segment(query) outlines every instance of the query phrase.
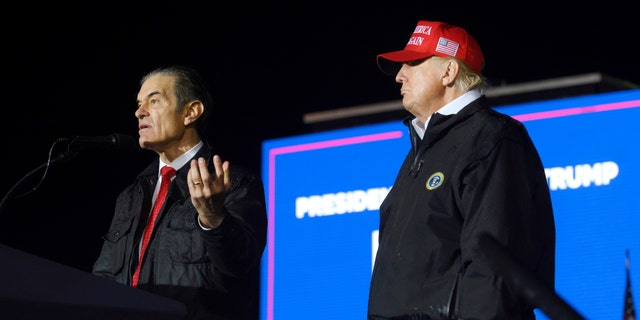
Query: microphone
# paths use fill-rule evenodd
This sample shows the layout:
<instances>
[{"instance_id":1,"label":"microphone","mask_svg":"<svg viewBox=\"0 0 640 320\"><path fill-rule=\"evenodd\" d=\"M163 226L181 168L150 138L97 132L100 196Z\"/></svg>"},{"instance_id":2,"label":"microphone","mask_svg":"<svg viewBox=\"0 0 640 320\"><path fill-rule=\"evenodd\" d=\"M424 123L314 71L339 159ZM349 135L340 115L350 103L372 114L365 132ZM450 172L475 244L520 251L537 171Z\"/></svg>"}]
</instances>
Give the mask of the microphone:
<instances>
[{"instance_id":1,"label":"microphone","mask_svg":"<svg viewBox=\"0 0 640 320\"><path fill-rule=\"evenodd\" d=\"M139 148L138 140L131 136L118 133L101 136L77 136L70 139L69 147L72 149L78 148L79 149L103 149L114 150L118 149L135 150Z\"/></svg>"}]
</instances>

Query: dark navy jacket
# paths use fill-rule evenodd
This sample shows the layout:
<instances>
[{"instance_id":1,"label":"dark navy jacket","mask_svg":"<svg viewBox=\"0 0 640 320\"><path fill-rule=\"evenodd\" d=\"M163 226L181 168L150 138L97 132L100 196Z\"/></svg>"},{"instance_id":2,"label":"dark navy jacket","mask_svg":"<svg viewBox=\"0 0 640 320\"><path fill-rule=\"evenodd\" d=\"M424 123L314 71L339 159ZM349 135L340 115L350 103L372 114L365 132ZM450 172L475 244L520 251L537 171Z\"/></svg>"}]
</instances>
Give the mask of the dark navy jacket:
<instances>
[{"instance_id":1,"label":"dark navy jacket","mask_svg":"<svg viewBox=\"0 0 640 320\"><path fill-rule=\"evenodd\" d=\"M412 147L400 169L393 186L380 208L379 245L371 281L368 309L369 319L534 319L532 307L492 266L485 253L478 249L479 234L487 234L495 238L522 267L543 285L553 290L555 267L555 225L549 189L541 160L524 126L519 121L490 109L486 97L482 96L465 107L457 114L449 115L433 114L423 140L414 132L409 118L405 122L411 131Z\"/></svg>"}]
</instances>

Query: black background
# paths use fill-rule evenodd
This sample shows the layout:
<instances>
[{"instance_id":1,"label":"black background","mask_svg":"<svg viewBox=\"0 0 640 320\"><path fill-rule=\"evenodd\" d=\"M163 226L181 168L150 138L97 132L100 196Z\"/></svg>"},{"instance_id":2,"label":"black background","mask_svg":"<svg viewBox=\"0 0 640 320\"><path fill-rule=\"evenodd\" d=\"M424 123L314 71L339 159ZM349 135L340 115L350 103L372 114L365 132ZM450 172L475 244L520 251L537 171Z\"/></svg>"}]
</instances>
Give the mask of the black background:
<instances>
[{"instance_id":1,"label":"black background","mask_svg":"<svg viewBox=\"0 0 640 320\"><path fill-rule=\"evenodd\" d=\"M2 12L3 90L2 144L5 172L0 191L5 196L21 179L25 180L5 199L0 217L0 242L88 272L99 251L100 237L108 228L116 195L155 155L144 151L85 150L66 162L58 162L43 171L49 157L60 154L54 144L59 138L106 135L116 132L136 136L137 121L134 115L139 77L155 67L174 64L190 65L200 71L210 84L215 100L214 117L208 137L226 160L247 166L260 173L261 141L315 131L301 120L306 113L400 99L399 85L376 69L375 54L403 48L418 20L440 20L463 26L480 41L486 60L485 75L496 86L597 72L635 83L640 83L640 54L638 18L632 6L610 2L559 9L555 3L520 3L467 7L458 2L450 4L427 1L351 2L299 2L293 4L218 2L196 5L187 2L135 4L135 8L104 2L87 2L83 5L25 4Z\"/></svg>"}]
</instances>

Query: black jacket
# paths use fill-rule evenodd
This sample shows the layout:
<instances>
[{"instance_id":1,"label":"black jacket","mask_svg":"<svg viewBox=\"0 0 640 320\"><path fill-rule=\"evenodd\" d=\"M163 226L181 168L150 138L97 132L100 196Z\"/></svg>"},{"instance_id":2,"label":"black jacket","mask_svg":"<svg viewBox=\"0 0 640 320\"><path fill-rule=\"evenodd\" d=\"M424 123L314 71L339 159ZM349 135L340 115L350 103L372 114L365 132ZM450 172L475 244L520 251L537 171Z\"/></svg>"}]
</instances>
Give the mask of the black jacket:
<instances>
[{"instance_id":1,"label":"black jacket","mask_svg":"<svg viewBox=\"0 0 640 320\"><path fill-rule=\"evenodd\" d=\"M478 236L485 233L495 238L522 267L543 285L553 291L555 267L555 225L549 190L541 160L525 128L520 122L489 108L487 99L483 96L453 115L433 114L423 140L415 133L409 119L405 121L411 133L412 147L400 169L393 186L380 208L379 245L371 281L368 309L369 319L508 319L513 320L534 318L532 307L517 290L500 276L487 260L487 255L478 248Z\"/></svg>"},{"instance_id":2,"label":"black jacket","mask_svg":"<svg viewBox=\"0 0 640 320\"><path fill-rule=\"evenodd\" d=\"M186 303L188 314L187 319L244 319L255 318L257 314L260 260L266 243L267 218L263 185L258 176L235 164L230 165L231 186L224 205L228 213L221 226L205 232L198 224L196 211L191 202L186 180L189 167L188 163L177 171L176 178L172 181L165 204L157 219L153 235L145 255L145 262L142 266L138 288ZM139 174L135 181L119 194L110 228L104 239L102 250L93 267L92 273L127 285L131 285L131 277L137 263L138 246L151 205L152 192L157 181L158 160L155 160ZM211 148L206 143L196 156L208 159L209 171L214 173Z\"/></svg>"}]
</instances>

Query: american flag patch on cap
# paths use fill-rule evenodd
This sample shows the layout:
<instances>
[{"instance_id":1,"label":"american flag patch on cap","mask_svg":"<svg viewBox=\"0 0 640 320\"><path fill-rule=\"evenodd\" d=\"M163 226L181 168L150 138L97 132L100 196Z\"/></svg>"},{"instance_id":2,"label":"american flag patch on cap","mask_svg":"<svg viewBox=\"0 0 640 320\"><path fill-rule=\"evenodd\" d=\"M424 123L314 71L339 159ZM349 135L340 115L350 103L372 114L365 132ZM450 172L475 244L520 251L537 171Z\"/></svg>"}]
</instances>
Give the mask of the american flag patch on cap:
<instances>
[{"instance_id":1,"label":"american flag patch on cap","mask_svg":"<svg viewBox=\"0 0 640 320\"><path fill-rule=\"evenodd\" d=\"M455 57L458 49L459 48L459 44L458 43L441 37L438 41L437 47L436 47L435 51L438 52L446 54Z\"/></svg>"}]
</instances>

